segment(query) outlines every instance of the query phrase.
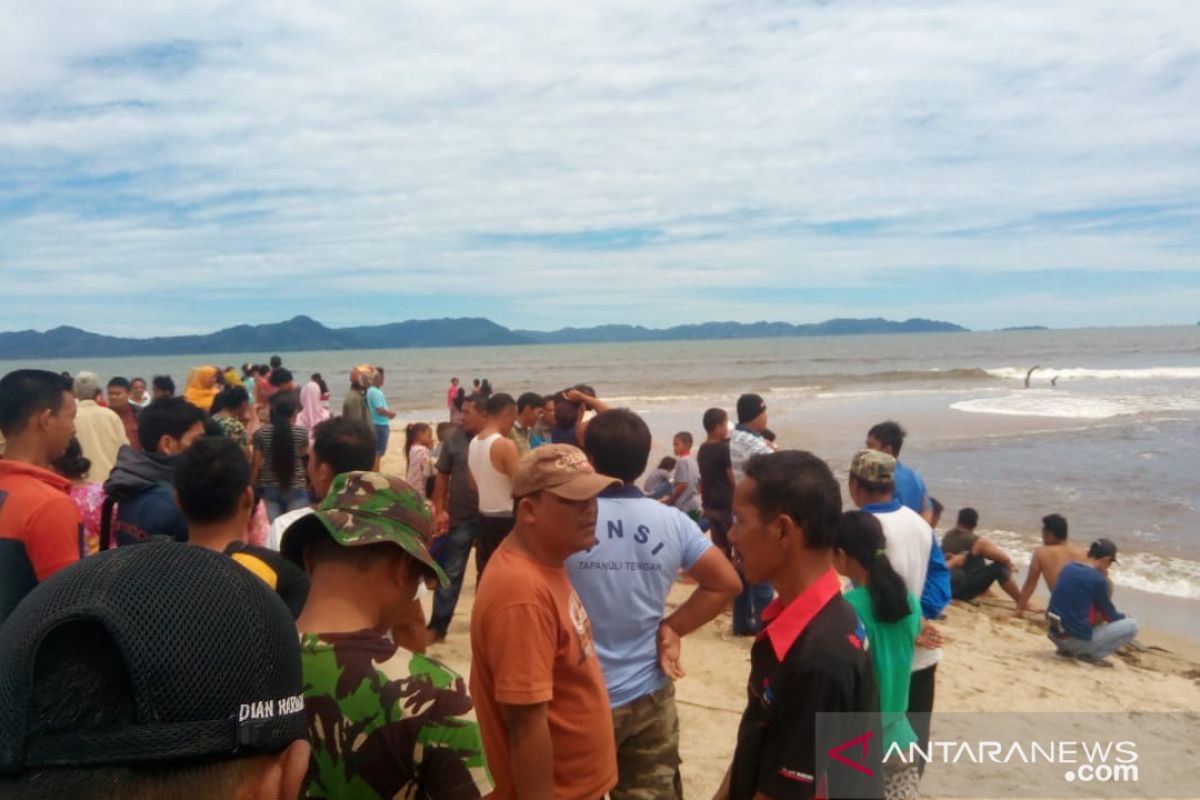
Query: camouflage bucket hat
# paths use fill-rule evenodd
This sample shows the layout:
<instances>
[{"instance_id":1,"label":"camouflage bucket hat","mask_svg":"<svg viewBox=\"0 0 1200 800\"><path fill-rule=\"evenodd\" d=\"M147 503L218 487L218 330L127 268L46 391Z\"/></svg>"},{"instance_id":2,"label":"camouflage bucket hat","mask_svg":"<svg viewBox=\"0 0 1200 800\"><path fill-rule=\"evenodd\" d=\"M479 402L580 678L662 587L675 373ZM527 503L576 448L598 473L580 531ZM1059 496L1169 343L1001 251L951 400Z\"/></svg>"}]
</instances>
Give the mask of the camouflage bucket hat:
<instances>
[{"instance_id":1,"label":"camouflage bucket hat","mask_svg":"<svg viewBox=\"0 0 1200 800\"><path fill-rule=\"evenodd\" d=\"M896 461L892 456L876 450L865 449L857 452L850 465L850 473L861 480L881 484L893 484Z\"/></svg>"},{"instance_id":2,"label":"camouflage bucket hat","mask_svg":"<svg viewBox=\"0 0 1200 800\"><path fill-rule=\"evenodd\" d=\"M448 578L428 549L432 539L431 515L423 497L405 481L397 477L375 472L350 472L336 476L327 495L313 515L319 519L336 542L347 547L362 546L386 542L394 543L415 559L430 568L443 586L449 583Z\"/></svg>"}]
</instances>

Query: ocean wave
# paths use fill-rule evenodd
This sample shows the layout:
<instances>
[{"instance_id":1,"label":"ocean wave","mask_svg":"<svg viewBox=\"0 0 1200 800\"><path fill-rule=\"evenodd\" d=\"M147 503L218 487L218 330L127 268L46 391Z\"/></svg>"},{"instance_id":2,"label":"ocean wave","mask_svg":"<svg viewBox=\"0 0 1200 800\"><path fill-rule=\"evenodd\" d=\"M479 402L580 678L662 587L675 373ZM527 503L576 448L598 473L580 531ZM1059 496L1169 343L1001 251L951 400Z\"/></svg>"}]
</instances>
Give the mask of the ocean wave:
<instances>
[{"instance_id":1,"label":"ocean wave","mask_svg":"<svg viewBox=\"0 0 1200 800\"><path fill-rule=\"evenodd\" d=\"M1030 383L1049 383L1053 380L1066 381L1095 380L1200 380L1200 367L1160 367L1125 369L1106 369L1038 367L1030 378ZM1000 367L981 370L991 377L1007 380L1019 380L1023 382L1029 373L1030 367Z\"/></svg>"},{"instance_id":2,"label":"ocean wave","mask_svg":"<svg viewBox=\"0 0 1200 800\"><path fill-rule=\"evenodd\" d=\"M1100 397L1075 395L1047 390L1031 390L1001 397L977 398L952 403L950 408L961 412L1002 415L1096 420L1127 416L1175 412L1200 412L1200 400L1186 397L1140 396L1112 396Z\"/></svg>"},{"instance_id":3,"label":"ocean wave","mask_svg":"<svg viewBox=\"0 0 1200 800\"><path fill-rule=\"evenodd\" d=\"M1128 552L1123 548L1119 555L1119 565L1110 574L1115 585L1155 594L1191 600L1200 600L1200 562L1171 556L1166 556L1145 552ZM1032 550L1041 543L1040 538L1012 531L998 530L981 530L980 533L1007 552L1024 574Z\"/></svg>"}]
</instances>

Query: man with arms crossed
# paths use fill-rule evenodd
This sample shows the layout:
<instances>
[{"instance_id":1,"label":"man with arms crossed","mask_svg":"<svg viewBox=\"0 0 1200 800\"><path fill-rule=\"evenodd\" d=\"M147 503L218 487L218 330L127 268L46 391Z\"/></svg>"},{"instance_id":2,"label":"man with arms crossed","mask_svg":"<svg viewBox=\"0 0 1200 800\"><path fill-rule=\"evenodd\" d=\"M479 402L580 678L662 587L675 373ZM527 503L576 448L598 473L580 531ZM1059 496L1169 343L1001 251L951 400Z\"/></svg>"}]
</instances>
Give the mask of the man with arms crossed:
<instances>
[{"instance_id":1,"label":"man with arms crossed","mask_svg":"<svg viewBox=\"0 0 1200 800\"><path fill-rule=\"evenodd\" d=\"M608 688L617 750L619 784L610 791L610 800L654 800L683 797L679 765L679 727L672 682L685 674L680 662L680 638L715 618L741 590L741 582L731 564L684 513L644 496L635 483L646 467L651 447L651 433L643 419L626 408L600 413L590 421L585 449L597 472L623 480L623 485L604 490L598 499L597 545L568 559L567 572L585 607L593 609L593 637ZM682 568L698 583L696 589L684 603L664 619L664 606L675 577ZM623 567L617 570L604 568L613 562Z\"/></svg>"}]
</instances>

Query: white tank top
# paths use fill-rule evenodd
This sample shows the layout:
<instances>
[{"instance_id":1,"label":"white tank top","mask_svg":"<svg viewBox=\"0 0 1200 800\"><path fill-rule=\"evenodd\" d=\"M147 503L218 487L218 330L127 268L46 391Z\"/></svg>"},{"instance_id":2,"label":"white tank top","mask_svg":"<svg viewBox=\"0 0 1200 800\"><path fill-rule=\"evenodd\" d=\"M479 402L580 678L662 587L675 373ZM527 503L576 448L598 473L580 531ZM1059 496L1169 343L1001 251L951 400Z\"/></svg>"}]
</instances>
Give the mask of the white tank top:
<instances>
[{"instance_id":1,"label":"white tank top","mask_svg":"<svg viewBox=\"0 0 1200 800\"><path fill-rule=\"evenodd\" d=\"M483 439L477 437L470 440L468 455L468 466L478 490L480 514L491 516L512 516L513 502L511 494L511 481L509 477L495 468L491 462L491 450L494 443L502 436L498 432Z\"/></svg>"}]
</instances>

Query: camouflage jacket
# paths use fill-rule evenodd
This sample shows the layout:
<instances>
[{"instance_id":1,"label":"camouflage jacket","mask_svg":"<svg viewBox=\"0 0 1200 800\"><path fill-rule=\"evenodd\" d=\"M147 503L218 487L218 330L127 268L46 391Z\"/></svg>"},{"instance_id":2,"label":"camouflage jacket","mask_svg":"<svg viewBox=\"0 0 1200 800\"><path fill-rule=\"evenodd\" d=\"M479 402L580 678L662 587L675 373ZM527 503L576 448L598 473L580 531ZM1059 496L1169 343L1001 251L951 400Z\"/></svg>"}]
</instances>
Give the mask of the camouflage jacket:
<instances>
[{"instance_id":1,"label":"camouflage jacket","mask_svg":"<svg viewBox=\"0 0 1200 800\"><path fill-rule=\"evenodd\" d=\"M346 800L381 800L385 798L467 800L487 795L493 788L472 703L464 679L435 660L399 648L387 638L370 630L350 634L301 634L304 692L312 752L304 797Z\"/></svg>"}]
</instances>

